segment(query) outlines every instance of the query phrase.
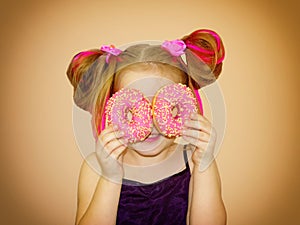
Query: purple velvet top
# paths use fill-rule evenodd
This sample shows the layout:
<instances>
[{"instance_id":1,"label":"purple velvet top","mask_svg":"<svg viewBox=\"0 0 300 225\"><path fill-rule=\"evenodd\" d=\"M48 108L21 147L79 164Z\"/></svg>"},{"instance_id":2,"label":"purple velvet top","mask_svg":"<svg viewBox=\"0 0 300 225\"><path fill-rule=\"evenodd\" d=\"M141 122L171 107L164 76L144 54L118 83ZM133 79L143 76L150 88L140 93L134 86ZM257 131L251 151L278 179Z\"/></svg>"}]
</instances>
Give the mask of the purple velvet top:
<instances>
[{"instance_id":1,"label":"purple velvet top","mask_svg":"<svg viewBox=\"0 0 300 225\"><path fill-rule=\"evenodd\" d=\"M186 153L184 149L184 157L186 164L186 168L182 171L164 179L151 184L145 184L134 181L126 180L124 179L121 190L117 216L117 224L128 225L166 225L170 224L175 225L186 225L186 220L188 205L188 196L190 176L191 176Z\"/></svg>"}]
</instances>

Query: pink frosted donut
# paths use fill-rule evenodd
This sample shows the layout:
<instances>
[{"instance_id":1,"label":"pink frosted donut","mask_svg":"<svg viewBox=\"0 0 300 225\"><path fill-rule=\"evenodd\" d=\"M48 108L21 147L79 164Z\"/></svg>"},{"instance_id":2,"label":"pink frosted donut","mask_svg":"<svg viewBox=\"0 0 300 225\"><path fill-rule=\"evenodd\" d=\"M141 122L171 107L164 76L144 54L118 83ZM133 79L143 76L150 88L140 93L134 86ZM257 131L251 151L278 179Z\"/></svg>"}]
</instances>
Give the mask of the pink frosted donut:
<instances>
[{"instance_id":1,"label":"pink frosted donut","mask_svg":"<svg viewBox=\"0 0 300 225\"><path fill-rule=\"evenodd\" d=\"M165 86L159 90L154 98L153 103L153 117L154 123L158 129L160 133L168 137L175 137L179 136L181 130L186 119L188 119L191 113L197 113L197 102L191 89L185 85L180 83L178 84L173 84Z\"/></svg>"},{"instance_id":2,"label":"pink frosted donut","mask_svg":"<svg viewBox=\"0 0 300 225\"><path fill-rule=\"evenodd\" d=\"M124 138L128 140L130 144L139 141L143 141L151 132L152 126L151 105L149 101L144 97L143 93L138 90L134 89L122 89L117 92L108 100L105 108L106 120L107 125L113 124L118 126L120 130L125 133Z\"/></svg>"}]
</instances>

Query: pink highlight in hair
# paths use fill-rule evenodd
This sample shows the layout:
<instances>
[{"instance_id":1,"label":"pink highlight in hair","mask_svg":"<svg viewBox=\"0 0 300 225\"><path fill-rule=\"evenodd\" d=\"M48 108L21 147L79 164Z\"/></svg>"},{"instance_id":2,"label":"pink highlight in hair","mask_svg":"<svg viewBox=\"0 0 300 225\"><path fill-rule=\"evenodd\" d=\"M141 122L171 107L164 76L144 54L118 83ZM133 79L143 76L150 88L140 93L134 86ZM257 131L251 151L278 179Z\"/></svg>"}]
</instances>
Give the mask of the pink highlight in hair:
<instances>
[{"instance_id":1,"label":"pink highlight in hair","mask_svg":"<svg viewBox=\"0 0 300 225\"><path fill-rule=\"evenodd\" d=\"M203 107L201 99L199 93L197 89L194 89L194 92L196 96L197 100L199 104L200 112L201 115L203 115Z\"/></svg>"},{"instance_id":2,"label":"pink highlight in hair","mask_svg":"<svg viewBox=\"0 0 300 225\"><path fill-rule=\"evenodd\" d=\"M105 129L105 114L104 114L101 120L101 124L97 124L99 125L96 127L95 126L95 121L92 116L91 123L93 133L93 135L96 141L98 138L98 136L101 132L102 131Z\"/></svg>"},{"instance_id":3,"label":"pink highlight in hair","mask_svg":"<svg viewBox=\"0 0 300 225\"><path fill-rule=\"evenodd\" d=\"M106 115L104 111L103 114L101 121L101 125L99 125L98 129L99 131L100 134L100 131L103 131L105 128L106 119ZM101 127L101 130L99 130L100 129Z\"/></svg>"},{"instance_id":4,"label":"pink highlight in hair","mask_svg":"<svg viewBox=\"0 0 300 225\"><path fill-rule=\"evenodd\" d=\"M72 69L73 72L76 71L80 64L81 63L76 62L79 58L84 57L85 57L95 54L95 52L89 51L83 51L85 52L81 52L74 56L73 60L74 64L74 67Z\"/></svg>"},{"instance_id":5,"label":"pink highlight in hair","mask_svg":"<svg viewBox=\"0 0 300 225\"><path fill-rule=\"evenodd\" d=\"M217 50L219 51L221 47L221 40L217 33L214 32L214 31L206 29L200 29L202 30L198 30L191 34L191 37L195 35L196 34L205 32L211 34L214 38L217 44ZM186 46L190 49L192 49L200 53L209 54L209 55L213 55L216 53L213 51L211 51L197 46L192 43L188 40L186 40ZM217 64L221 63L224 59L225 55L223 50L223 52L222 57L217 60ZM202 56L201 55L201 59L202 59L206 62L208 62L209 61L205 59L208 57Z\"/></svg>"},{"instance_id":6,"label":"pink highlight in hair","mask_svg":"<svg viewBox=\"0 0 300 225\"><path fill-rule=\"evenodd\" d=\"M196 52L201 52L206 54L210 54L211 55L215 53L212 51L207 50L194 45L187 42L186 45L189 49L192 49L198 51ZM221 58L217 60L217 64L221 63L224 59L225 55L223 52L223 56ZM202 59L206 62L210 61L205 59L209 58L207 57L201 56L201 60Z\"/></svg>"},{"instance_id":7,"label":"pink highlight in hair","mask_svg":"<svg viewBox=\"0 0 300 225\"><path fill-rule=\"evenodd\" d=\"M219 35L215 32L211 30L205 29L200 30L208 33L212 35L215 39L217 43L217 49L219 52L221 45L221 41ZM223 50L223 54L221 58L217 60L217 64L221 63L224 59L225 55L224 51Z\"/></svg>"},{"instance_id":8,"label":"pink highlight in hair","mask_svg":"<svg viewBox=\"0 0 300 225\"><path fill-rule=\"evenodd\" d=\"M214 37L217 42L217 50L220 50L220 36L219 38L218 34L211 30L205 29L203 29L199 31L210 33L208 34L210 34Z\"/></svg>"},{"instance_id":9,"label":"pink highlight in hair","mask_svg":"<svg viewBox=\"0 0 300 225\"><path fill-rule=\"evenodd\" d=\"M223 56L219 59L217 60L217 64L221 63L224 59L225 55L223 52Z\"/></svg>"},{"instance_id":10,"label":"pink highlight in hair","mask_svg":"<svg viewBox=\"0 0 300 225\"><path fill-rule=\"evenodd\" d=\"M213 54L216 52L209 50L205 50L207 49L201 48L199 47L189 43L189 42L188 40L186 44L188 48L193 49L199 52L201 52L207 54Z\"/></svg>"},{"instance_id":11,"label":"pink highlight in hair","mask_svg":"<svg viewBox=\"0 0 300 225\"><path fill-rule=\"evenodd\" d=\"M77 60L78 58L83 56L84 57L90 56L91 55L96 53L92 51L83 51L85 52L81 52L76 55L75 54L74 60Z\"/></svg>"},{"instance_id":12,"label":"pink highlight in hair","mask_svg":"<svg viewBox=\"0 0 300 225\"><path fill-rule=\"evenodd\" d=\"M98 127L98 131L99 133L105 129L106 123L106 116L105 111L104 109L102 116L101 121L101 123ZM106 106L109 99L109 97L107 97L105 103L104 108L105 109Z\"/></svg>"}]
</instances>

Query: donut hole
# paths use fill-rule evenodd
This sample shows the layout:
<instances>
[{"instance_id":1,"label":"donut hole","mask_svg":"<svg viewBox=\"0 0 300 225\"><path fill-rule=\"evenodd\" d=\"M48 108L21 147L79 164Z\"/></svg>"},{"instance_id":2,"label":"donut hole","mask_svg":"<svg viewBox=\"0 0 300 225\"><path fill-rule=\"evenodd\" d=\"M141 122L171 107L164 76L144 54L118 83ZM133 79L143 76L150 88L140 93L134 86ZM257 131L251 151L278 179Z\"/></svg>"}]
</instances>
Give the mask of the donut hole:
<instances>
[{"instance_id":1,"label":"donut hole","mask_svg":"<svg viewBox=\"0 0 300 225\"><path fill-rule=\"evenodd\" d=\"M179 115L180 110L179 109L177 105L173 106L172 105L171 112L172 118L177 118Z\"/></svg>"},{"instance_id":2,"label":"donut hole","mask_svg":"<svg viewBox=\"0 0 300 225\"><path fill-rule=\"evenodd\" d=\"M126 114L127 118L127 121L132 122L133 120L133 114L132 110L128 109L130 110L127 110Z\"/></svg>"}]
</instances>

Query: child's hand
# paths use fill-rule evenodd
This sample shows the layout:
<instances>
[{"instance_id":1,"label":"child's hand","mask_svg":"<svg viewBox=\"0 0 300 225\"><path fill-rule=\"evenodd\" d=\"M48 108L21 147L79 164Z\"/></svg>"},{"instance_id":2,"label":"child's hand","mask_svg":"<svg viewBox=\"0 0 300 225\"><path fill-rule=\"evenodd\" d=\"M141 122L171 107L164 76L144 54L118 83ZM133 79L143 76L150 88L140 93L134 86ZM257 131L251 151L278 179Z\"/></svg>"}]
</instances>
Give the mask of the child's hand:
<instances>
[{"instance_id":1,"label":"child's hand","mask_svg":"<svg viewBox=\"0 0 300 225\"><path fill-rule=\"evenodd\" d=\"M122 182L123 174L123 169L122 165L123 161L123 153L127 146L126 145L127 141L122 138L124 134L121 132L116 132L112 125L103 130L100 134L96 143L96 152L97 158L100 164L101 170L101 175L109 180L113 182L120 183Z\"/></svg>"},{"instance_id":2,"label":"child's hand","mask_svg":"<svg viewBox=\"0 0 300 225\"><path fill-rule=\"evenodd\" d=\"M211 124L209 120L203 116L199 114L192 114L189 120L185 122L184 128L182 131L182 135L183 139L196 147L196 148L192 156L192 159L194 164L194 168L199 168L200 171L206 169L209 164L213 161L214 157L214 151L217 135L215 128ZM201 161L201 167L199 166Z\"/></svg>"}]
</instances>

